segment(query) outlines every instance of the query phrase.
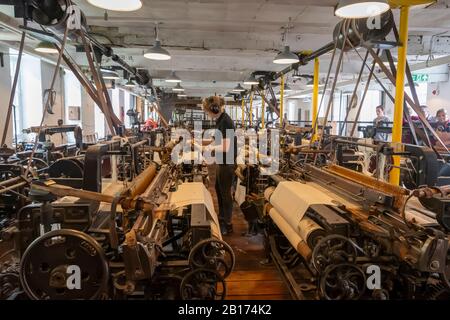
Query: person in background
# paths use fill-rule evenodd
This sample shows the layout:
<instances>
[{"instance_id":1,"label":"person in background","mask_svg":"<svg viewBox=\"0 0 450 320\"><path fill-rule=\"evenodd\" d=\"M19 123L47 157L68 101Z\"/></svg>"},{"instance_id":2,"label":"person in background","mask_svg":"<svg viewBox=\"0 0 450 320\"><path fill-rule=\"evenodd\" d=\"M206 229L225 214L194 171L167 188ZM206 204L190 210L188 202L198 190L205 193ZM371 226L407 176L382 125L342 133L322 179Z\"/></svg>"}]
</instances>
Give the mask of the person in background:
<instances>
[{"instance_id":1,"label":"person in background","mask_svg":"<svg viewBox=\"0 0 450 320\"><path fill-rule=\"evenodd\" d=\"M302 145L302 141L303 137L302 131L300 127L296 127L295 131L294 140L294 145L296 146L298 146Z\"/></svg>"},{"instance_id":2,"label":"person in background","mask_svg":"<svg viewBox=\"0 0 450 320\"><path fill-rule=\"evenodd\" d=\"M420 107L422 111L425 116L426 119L430 122L431 122L435 119L431 116L428 106L424 105L421 105Z\"/></svg>"},{"instance_id":3,"label":"person in background","mask_svg":"<svg viewBox=\"0 0 450 320\"><path fill-rule=\"evenodd\" d=\"M386 115L385 117L384 108L382 105L380 105L376 107L376 111L377 117L373 120L373 124L375 128L379 128L387 126L390 121L390 120ZM384 133L377 132L374 137L375 140L382 141L387 141L388 137L388 134Z\"/></svg>"},{"instance_id":4,"label":"person in background","mask_svg":"<svg viewBox=\"0 0 450 320\"><path fill-rule=\"evenodd\" d=\"M420 108L425 117L428 121L430 123L432 123L436 121L436 118L431 115L429 110L428 106L424 105L421 105ZM419 116L415 115L416 116L411 116L411 120L415 121L419 121L420 120Z\"/></svg>"},{"instance_id":5,"label":"person in background","mask_svg":"<svg viewBox=\"0 0 450 320\"><path fill-rule=\"evenodd\" d=\"M143 130L146 131L150 131L157 128L158 126L158 124L154 119L150 118L146 120Z\"/></svg>"},{"instance_id":6,"label":"person in background","mask_svg":"<svg viewBox=\"0 0 450 320\"><path fill-rule=\"evenodd\" d=\"M437 131L444 132L450 132L450 125L447 112L446 109L442 108L438 110L436 114L436 125Z\"/></svg>"}]
</instances>

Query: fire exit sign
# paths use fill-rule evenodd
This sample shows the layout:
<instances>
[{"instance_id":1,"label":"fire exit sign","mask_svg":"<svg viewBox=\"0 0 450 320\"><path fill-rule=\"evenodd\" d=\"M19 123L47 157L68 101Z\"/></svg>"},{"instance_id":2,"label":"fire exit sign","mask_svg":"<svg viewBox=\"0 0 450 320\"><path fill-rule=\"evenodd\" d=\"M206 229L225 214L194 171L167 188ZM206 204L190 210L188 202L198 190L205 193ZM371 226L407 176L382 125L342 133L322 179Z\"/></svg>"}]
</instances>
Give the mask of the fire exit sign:
<instances>
[{"instance_id":1,"label":"fire exit sign","mask_svg":"<svg viewBox=\"0 0 450 320\"><path fill-rule=\"evenodd\" d=\"M424 82L428 82L429 78L429 75L427 74L421 74L417 73L419 74L412 74L413 81L419 83Z\"/></svg>"}]
</instances>

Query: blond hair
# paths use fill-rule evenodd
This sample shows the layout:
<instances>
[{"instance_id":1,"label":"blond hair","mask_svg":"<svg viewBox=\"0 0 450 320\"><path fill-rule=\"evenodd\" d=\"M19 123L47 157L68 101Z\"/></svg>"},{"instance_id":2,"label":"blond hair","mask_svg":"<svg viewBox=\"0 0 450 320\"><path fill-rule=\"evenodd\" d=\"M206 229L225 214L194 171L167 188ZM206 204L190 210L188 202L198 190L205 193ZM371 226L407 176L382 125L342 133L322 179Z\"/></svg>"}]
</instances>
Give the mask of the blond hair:
<instances>
[{"instance_id":1,"label":"blond hair","mask_svg":"<svg viewBox=\"0 0 450 320\"><path fill-rule=\"evenodd\" d=\"M223 97L217 96L211 96L209 97L204 99L202 103L202 107L204 111L211 113L216 114L223 112L225 104L225 100ZM214 111L218 110L218 112Z\"/></svg>"}]
</instances>

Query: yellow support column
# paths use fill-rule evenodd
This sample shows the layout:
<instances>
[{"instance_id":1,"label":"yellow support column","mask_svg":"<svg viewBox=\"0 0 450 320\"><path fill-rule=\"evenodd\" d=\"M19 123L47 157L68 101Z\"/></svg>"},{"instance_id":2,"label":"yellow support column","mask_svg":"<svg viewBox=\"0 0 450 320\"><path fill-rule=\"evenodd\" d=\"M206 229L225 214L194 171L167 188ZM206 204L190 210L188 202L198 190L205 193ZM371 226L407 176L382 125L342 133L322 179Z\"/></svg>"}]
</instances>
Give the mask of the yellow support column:
<instances>
[{"instance_id":1,"label":"yellow support column","mask_svg":"<svg viewBox=\"0 0 450 320\"><path fill-rule=\"evenodd\" d=\"M281 81L280 98L280 117L279 115L280 123L280 128L284 127L283 126L284 108L284 90L285 80L284 76L285 75L281 76Z\"/></svg>"},{"instance_id":2,"label":"yellow support column","mask_svg":"<svg viewBox=\"0 0 450 320\"><path fill-rule=\"evenodd\" d=\"M262 129L265 129L265 97L263 92L262 97L262 104L261 108L262 108L261 112L262 120L261 118Z\"/></svg>"},{"instance_id":3,"label":"yellow support column","mask_svg":"<svg viewBox=\"0 0 450 320\"><path fill-rule=\"evenodd\" d=\"M404 90L407 53L408 31L408 24L409 6L403 5L400 9L400 24L399 37L400 45L398 48L398 60L397 69L396 88L393 125L392 140L392 145L395 151L401 151L400 147L402 140L403 113L404 105ZM393 168L390 173L390 180L391 184L398 185L400 184L400 156L394 156Z\"/></svg>"},{"instance_id":4,"label":"yellow support column","mask_svg":"<svg viewBox=\"0 0 450 320\"><path fill-rule=\"evenodd\" d=\"M250 127L252 127L253 115L253 97L254 93L252 92L250 96L250 100L249 113L249 123Z\"/></svg>"},{"instance_id":5,"label":"yellow support column","mask_svg":"<svg viewBox=\"0 0 450 320\"><path fill-rule=\"evenodd\" d=\"M242 98L242 104L241 108L242 114L241 120L242 126L243 129L245 126L245 101L243 96Z\"/></svg>"},{"instance_id":6,"label":"yellow support column","mask_svg":"<svg viewBox=\"0 0 450 320\"><path fill-rule=\"evenodd\" d=\"M311 143L312 143L317 140L318 130L318 117L319 95L319 75L320 77L319 70L319 58L315 58L314 63L314 74L313 87L312 108L312 122L314 127L313 130L314 133L311 139Z\"/></svg>"}]
</instances>

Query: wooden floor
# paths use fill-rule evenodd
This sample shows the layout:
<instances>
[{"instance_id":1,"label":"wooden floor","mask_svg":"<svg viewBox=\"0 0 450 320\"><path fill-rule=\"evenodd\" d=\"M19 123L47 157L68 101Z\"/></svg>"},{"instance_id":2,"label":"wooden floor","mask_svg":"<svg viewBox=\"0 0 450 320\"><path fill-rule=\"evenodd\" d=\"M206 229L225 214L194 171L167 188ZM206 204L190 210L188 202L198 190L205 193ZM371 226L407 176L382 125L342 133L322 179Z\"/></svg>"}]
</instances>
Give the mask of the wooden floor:
<instances>
[{"instance_id":1,"label":"wooden floor","mask_svg":"<svg viewBox=\"0 0 450 320\"><path fill-rule=\"evenodd\" d=\"M234 271L227 279L227 300L290 300L291 297L287 288L281 278L276 267L273 263L266 265L260 264L265 258L263 243L263 235L248 237L241 235L247 231L247 224L244 217L236 203L234 203L233 218L233 226L234 232L230 235L224 236L224 240L232 247L236 257L236 263ZM216 211L218 213L216 193L214 187L214 175L210 173L210 191L213 197Z\"/></svg>"}]
</instances>

